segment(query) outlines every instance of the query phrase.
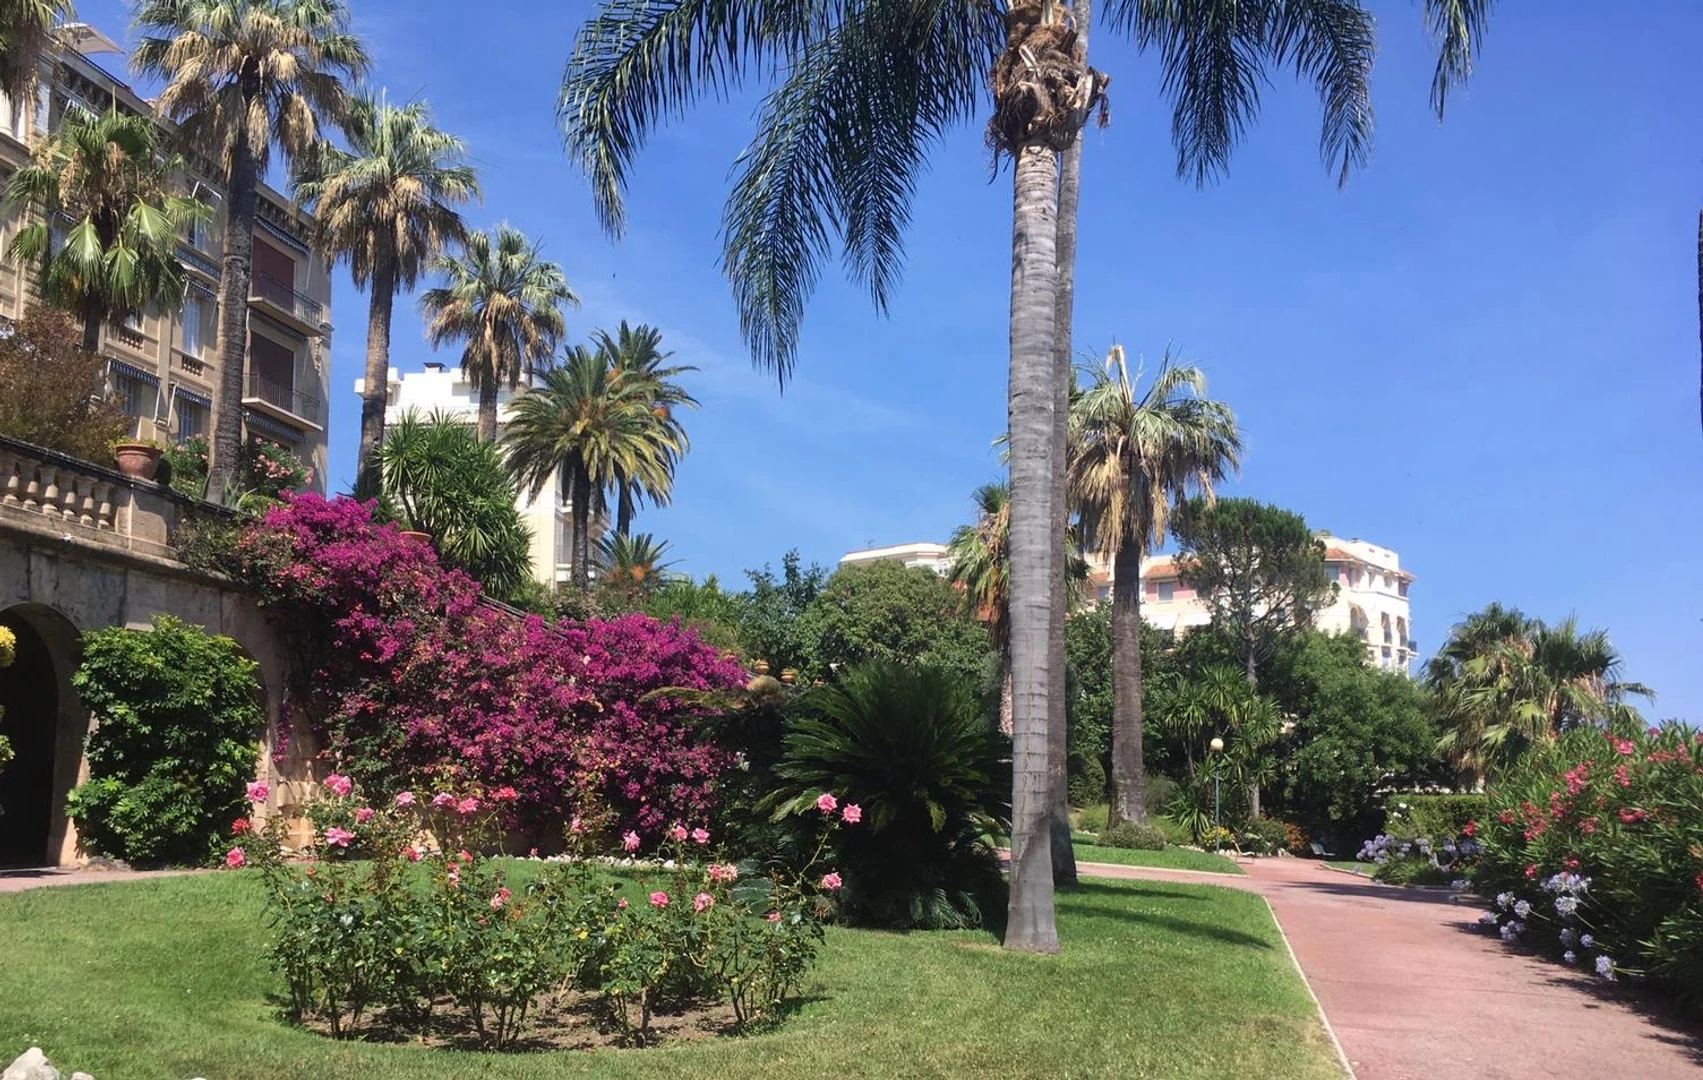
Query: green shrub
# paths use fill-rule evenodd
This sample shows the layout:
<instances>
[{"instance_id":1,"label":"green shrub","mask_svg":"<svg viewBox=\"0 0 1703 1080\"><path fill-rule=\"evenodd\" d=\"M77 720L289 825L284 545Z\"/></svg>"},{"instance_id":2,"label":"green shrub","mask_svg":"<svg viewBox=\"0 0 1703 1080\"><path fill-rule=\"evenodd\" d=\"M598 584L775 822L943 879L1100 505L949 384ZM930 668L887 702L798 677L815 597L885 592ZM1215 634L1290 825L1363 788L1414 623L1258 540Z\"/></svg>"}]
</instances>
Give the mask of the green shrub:
<instances>
[{"instance_id":1,"label":"green shrub","mask_svg":"<svg viewBox=\"0 0 1703 1080\"><path fill-rule=\"evenodd\" d=\"M780 819L811 804L823 792L837 793L844 802L859 805L864 828L834 833L835 853L845 879L841 913L852 923L925 929L975 926L1004 909L1004 887L991 838L1009 833L1010 767L1004 738L988 723L970 679L941 669L875 662L842 673L839 682L814 689L796 699L775 773L781 786L770 800Z\"/></svg>"},{"instance_id":2,"label":"green shrub","mask_svg":"<svg viewBox=\"0 0 1703 1080\"><path fill-rule=\"evenodd\" d=\"M1145 804L1150 817L1161 815L1175 799L1179 790L1179 785L1171 778L1162 774L1151 773L1146 777Z\"/></svg>"},{"instance_id":3,"label":"green shrub","mask_svg":"<svg viewBox=\"0 0 1703 1080\"><path fill-rule=\"evenodd\" d=\"M1237 846L1244 850L1265 855L1274 855L1289 848L1288 826L1283 822L1270 818L1258 817L1249 819L1240 829Z\"/></svg>"},{"instance_id":4,"label":"green shrub","mask_svg":"<svg viewBox=\"0 0 1703 1080\"><path fill-rule=\"evenodd\" d=\"M161 468L156 478L164 481L174 491L189 498L199 500L205 498L209 471L209 444L205 437L195 436L167 447L162 451Z\"/></svg>"},{"instance_id":5,"label":"green shrub","mask_svg":"<svg viewBox=\"0 0 1703 1080\"><path fill-rule=\"evenodd\" d=\"M1098 834L1106 828L1109 814L1109 806L1104 803L1099 803L1085 806L1076 813L1076 828L1083 832Z\"/></svg>"},{"instance_id":6,"label":"green shrub","mask_svg":"<svg viewBox=\"0 0 1703 1080\"><path fill-rule=\"evenodd\" d=\"M1423 836L1436 843L1461 836L1466 825L1483 817L1489 804L1486 795L1474 793L1448 794L1415 794L1399 793L1390 796L1386 804L1387 822L1384 832L1411 836Z\"/></svg>"},{"instance_id":7,"label":"green shrub","mask_svg":"<svg viewBox=\"0 0 1703 1080\"><path fill-rule=\"evenodd\" d=\"M1379 882L1395 885L1435 886L1448 884L1456 877L1450 870L1433 864L1427 860L1408 858L1394 858L1379 864L1373 869L1372 877Z\"/></svg>"},{"instance_id":8,"label":"green shrub","mask_svg":"<svg viewBox=\"0 0 1703 1080\"><path fill-rule=\"evenodd\" d=\"M92 851L140 864L204 863L217 853L229 823L242 811L245 781L253 779L264 721L254 663L242 656L236 643L162 614L153 619L151 632L111 627L84 635L84 659L72 682L98 722L87 741L89 780L71 793L66 812L76 821L82 843Z\"/></svg>"},{"instance_id":9,"label":"green shrub","mask_svg":"<svg viewBox=\"0 0 1703 1080\"><path fill-rule=\"evenodd\" d=\"M1107 798L1107 778L1103 767L1097 759L1071 754L1068 797L1072 805L1086 807L1101 803Z\"/></svg>"},{"instance_id":10,"label":"green shrub","mask_svg":"<svg viewBox=\"0 0 1703 1080\"><path fill-rule=\"evenodd\" d=\"M1102 847L1157 851L1162 850L1168 845L1163 831L1154 825L1131 822L1121 822L1100 832L1095 843Z\"/></svg>"},{"instance_id":11,"label":"green shrub","mask_svg":"<svg viewBox=\"0 0 1703 1080\"><path fill-rule=\"evenodd\" d=\"M1196 839L1191 829L1167 815L1157 815L1150 818L1150 822L1160 829L1169 844L1176 846L1184 846L1194 844Z\"/></svg>"},{"instance_id":12,"label":"green shrub","mask_svg":"<svg viewBox=\"0 0 1703 1080\"><path fill-rule=\"evenodd\" d=\"M81 328L58 310L32 304L18 321L0 328L0 418L0 433L104 466L112 463L111 443L124 439L134 423L114 402L100 392L106 373L106 356L81 350Z\"/></svg>"}]
</instances>

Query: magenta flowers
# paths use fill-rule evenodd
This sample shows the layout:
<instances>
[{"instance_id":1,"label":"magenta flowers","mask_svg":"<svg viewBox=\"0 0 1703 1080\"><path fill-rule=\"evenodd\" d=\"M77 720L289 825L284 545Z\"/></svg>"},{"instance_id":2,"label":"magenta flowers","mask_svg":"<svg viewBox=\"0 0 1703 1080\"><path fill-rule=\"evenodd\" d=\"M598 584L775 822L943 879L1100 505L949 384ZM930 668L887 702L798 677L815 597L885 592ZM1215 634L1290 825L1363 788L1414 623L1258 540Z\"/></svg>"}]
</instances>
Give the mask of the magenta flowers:
<instances>
[{"instance_id":1,"label":"magenta flowers","mask_svg":"<svg viewBox=\"0 0 1703 1080\"><path fill-rule=\"evenodd\" d=\"M630 852L638 850L641 842L639 835L635 832L629 831L622 835L623 849Z\"/></svg>"}]
</instances>

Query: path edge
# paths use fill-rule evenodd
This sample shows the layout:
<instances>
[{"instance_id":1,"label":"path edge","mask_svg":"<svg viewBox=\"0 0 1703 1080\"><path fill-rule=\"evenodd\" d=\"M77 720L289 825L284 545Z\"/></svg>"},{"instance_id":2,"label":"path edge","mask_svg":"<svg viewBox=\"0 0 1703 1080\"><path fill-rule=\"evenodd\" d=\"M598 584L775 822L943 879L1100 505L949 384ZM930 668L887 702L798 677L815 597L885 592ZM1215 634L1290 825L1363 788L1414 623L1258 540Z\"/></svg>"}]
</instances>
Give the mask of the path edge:
<instances>
[{"instance_id":1,"label":"path edge","mask_svg":"<svg viewBox=\"0 0 1703 1080\"><path fill-rule=\"evenodd\" d=\"M1334 1049L1338 1065L1349 1080L1357 1080L1353 1067L1327 1014L1295 952L1284 928L1269 898L1260 892L1260 897L1265 903L1282 940L1290 960L1303 983Z\"/></svg>"}]
</instances>

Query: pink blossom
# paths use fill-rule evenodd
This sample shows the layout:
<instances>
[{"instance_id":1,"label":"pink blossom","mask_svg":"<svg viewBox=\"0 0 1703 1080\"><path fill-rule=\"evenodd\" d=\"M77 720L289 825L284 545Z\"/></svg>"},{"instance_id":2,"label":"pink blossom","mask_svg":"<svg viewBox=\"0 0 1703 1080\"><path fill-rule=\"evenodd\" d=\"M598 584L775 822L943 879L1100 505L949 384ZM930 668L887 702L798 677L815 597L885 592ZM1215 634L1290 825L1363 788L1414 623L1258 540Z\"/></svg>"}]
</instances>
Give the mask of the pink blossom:
<instances>
[{"instance_id":1,"label":"pink blossom","mask_svg":"<svg viewBox=\"0 0 1703 1080\"><path fill-rule=\"evenodd\" d=\"M355 813L354 818L357 825L365 824L373 818L375 814L375 810L370 807L359 807Z\"/></svg>"},{"instance_id":2,"label":"pink blossom","mask_svg":"<svg viewBox=\"0 0 1703 1080\"><path fill-rule=\"evenodd\" d=\"M265 802L269 795L268 785L259 781L254 781L246 784L246 796L249 801L257 804Z\"/></svg>"},{"instance_id":3,"label":"pink blossom","mask_svg":"<svg viewBox=\"0 0 1703 1080\"><path fill-rule=\"evenodd\" d=\"M476 813L479 808L479 803L477 799L472 797L468 797L461 800L456 806L457 813L463 816L467 816Z\"/></svg>"},{"instance_id":4,"label":"pink blossom","mask_svg":"<svg viewBox=\"0 0 1703 1080\"><path fill-rule=\"evenodd\" d=\"M244 867L247 863L246 853L242 847L238 846L230 849L225 858L225 865L231 869L238 869Z\"/></svg>"},{"instance_id":5,"label":"pink blossom","mask_svg":"<svg viewBox=\"0 0 1703 1080\"><path fill-rule=\"evenodd\" d=\"M677 842L684 842L688 836L688 832L683 825L675 824L669 831L669 837Z\"/></svg>"},{"instance_id":6,"label":"pink blossom","mask_svg":"<svg viewBox=\"0 0 1703 1080\"><path fill-rule=\"evenodd\" d=\"M1634 751L1635 747L1631 741L1623 739L1615 739L1612 744L1617 753L1624 755L1631 755Z\"/></svg>"},{"instance_id":7,"label":"pink blossom","mask_svg":"<svg viewBox=\"0 0 1703 1080\"><path fill-rule=\"evenodd\" d=\"M691 838L694 843L700 845L707 845L710 839L710 833L702 827L692 829Z\"/></svg>"},{"instance_id":8,"label":"pink blossom","mask_svg":"<svg viewBox=\"0 0 1703 1080\"><path fill-rule=\"evenodd\" d=\"M653 907L660 908L664 908L668 906L670 901L667 893L662 891L654 891L649 896L649 902Z\"/></svg>"},{"instance_id":9,"label":"pink blossom","mask_svg":"<svg viewBox=\"0 0 1703 1080\"><path fill-rule=\"evenodd\" d=\"M570 822L569 831L576 834L584 832L583 824L580 818L574 817Z\"/></svg>"},{"instance_id":10,"label":"pink blossom","mask_svg":"<svg viewBox=\"0 0 1703 1080\"><path fill-rule=\"evenodd\" d=\"M777 911L770 911L765 918L771 923L779 923L781 919L781 914Z\"/></svg>"},{"instance_id":11,"label":"pink blossom","mask_svg":"<svg viewBox=\"0 0 1703 1080\"><path fill-rule=\"evenodd\" d=\"M856 804L848 804L842 810L841 815L842 821L848 824L856 824L861 821L862 813L861 807Z\"/></svg>"},{"instance_id":12,"label":"pink blossom","mask_svg":"<svg viewBox=\"0 0 1703 1080\"><path fill-rule=\"evenodd\" d=\"M447 880L451 886L457 886L460 880L460 870L456 865L452 864L447 868Z\"/></svg>"},{"instance_id":13,"label":"pink blossom","mask_svg":"<svg viewBox=\"0 0 1703 1080\"><path fill-rule=\"evenodd\" d=\"M711 864L706 871L708 879L714 883L730 883L738 879L738 870L736 866L729 864Z\"/></svg>"},{"instance_id":14,"label":"pink blossom","mask_svg":"<svg viewBox=\"0 0 1703 1080\"><path fill-rule=\"evenodd\" d=\"M396 795L394 800L395 806L403 808L415 806L416 800L415 796L411 791L405 790L400 792Z\"/></svg>"},{"instance_id":15,"label":"pink blossom","mask_svg":"<svg viewBox=\"0 0 1703 1080\"><path fill-rule=\"evenodd\" d=\"M453 808L456 804L456 800L454 796L447 792L440 792L432 799L431 804L434 808L441 809L446 809Z\"/></svg>"},{"instance_id":16,"label":"pink blossom","mask_svg":"<svg viewBox=\"0 0 1703 1080\"><path fill-rule=\"evenodd\" d=\"M422 854L417 847L411 845L406 847L401 851L404 858L411 862L416 863L420 861Z\"/></svg>"},{"instance_id":17,"label":"pink blossom","mask_svg":"<svg viewBox=\"0 0 1703 1080\"><path fill-rule=\"evenodd\" d=\"M828 890L835 890L841 888L842 880L840 876L837 872L829 872L823 876L820 883L822 888Z\"/></svg>"},{"instance_id":18,"label":"pink blossom","mask_svg":"<svg viewBox=\"0 0 1703 1080\"><path fill-rule=\"evenodd\" d=\"M1647 817L1647 812L1641 809L1632 809L1624 808L1619 811L1619 818L1625 823L1630 824L1639 822L1643 820Z\"/></svg>"},{"instance_id":19,"label":"pink blossom","mask_svg":"<svg viewBox=\"0 0 1703 1080\"><path fill-rule=\"evenodd\" d=\"M512 895L511 891L506 887L500 887L493 896L490 901L490 907L494 910L500 910L507 904Z\"/></svg>"},{"instance_id":20,"label":"pink blossom","mask_svg":"<svg viewBox=\"0 0 1703 1080\"><path fill-rule=\"evenodd\" d=\"M345 848L354 837L353 833L336 826L331 826L324 831L324 839L327 844L334 846Z\"/></svg>"},{"instance_id":21,"label":"pink blossom","mask_svg":"<svg viewBox=\"0 0 1703 1080\"><path fill-rule=\"evenodd\" d=\"M464 864L470 864L474 859L468 850L462 849L457 854L457 859Z\"/></svg>"},{"instance_id":22,"label":"pink blossom","mask_svg":"<svg viewBox=\"0 0 1703 1080\"><path fill-rule=\"evenodd\" d=\"M504 802L513 802L519 799L518 791L511 786L505 785L498 788L491 794L491 798L495 801Z\"/></svg>"},{"instance_id":23,"label":"pink blossom","mask_svg":"<svg viewBox=\"0 0 1703 1080\"><path fill-rule=\"evenodd\" d=\"M714 897L707 893L699 893L694 897L693 904L694 913L700 913L714 905Z\"/></svg>"},{"instance_id":24,"label":"pink blossom","mask_svg":"<svg viewBox=\"0 0 1703 1080\"><path fill-rule=\"evenodd\" d=\"M830 813L835 810L838 805L838 800L830 793L824 792L815 800L815 805L819 811L826 813Z\"/></svg>"},{"instance_id":25,"label":"pink blossom","mask_svg":"<svg viewBox=\"0 0 1703 1080\"><path fill-rule=\"evenodd\" d=\"M629 852L636 851L640 845L640 838L636 832L628 831L622 835L623 846L625 850Z\"/></svg>"},{"instance_id":26,"label":"pink blossom","mask_svg":"<svg viewBox=\"0 0 1703 1080\"><path fill-rule=\"evenodd\" d=\"M629 902L624 898L620 898L617 903L617 910L623 910L629 907Z\"/></svg>"},{"instance_id":27,"label":"pink blossom","mask_svg":"<svg viewBox=\"0 0 1703 1080\"><path fill-rule=\"evenodd\" d=\"M239 817L232 822L230 830L233 835L243 835L252 831L252 823L246 818Z\"/></svg>"},{"instance_id":28,"label":"pink blossom","mask_svg":"<svg viewBox=\"0 0 1703 1080\"><path fill-rule=\"evenodd\" d=\"M349 777L336 773L331 773L325 779L324 784L332 793L339 797L346 797L352 792L353 782Z\"/></svg>"}]
</instances>

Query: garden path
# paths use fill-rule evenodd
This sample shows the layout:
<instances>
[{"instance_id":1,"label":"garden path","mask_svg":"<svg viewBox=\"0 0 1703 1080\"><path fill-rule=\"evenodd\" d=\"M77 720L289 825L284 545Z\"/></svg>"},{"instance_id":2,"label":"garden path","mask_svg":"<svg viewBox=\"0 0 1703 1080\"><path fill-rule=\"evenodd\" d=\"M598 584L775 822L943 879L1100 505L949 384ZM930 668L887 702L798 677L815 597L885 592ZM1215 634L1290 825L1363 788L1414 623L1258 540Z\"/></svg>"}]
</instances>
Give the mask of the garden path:
<instances>
[{"instance_id":1,"label":"garden path","mask_svg":"<svg viewBox=\"0 0 1703 1080\"><path fill-rule=\"evenodd\" d=\"M1177 881L1248 889L1265 895L1359 1080L1528 1080L1556 1076L1591 1077L1595 1080L1655 1080L1703 1076L1703 1036L1656 1006L1616 992L1619 988L1511 948L1475 929L1480 907L1455 903L1446 891L1389 887L1305 859L1240 860L1249 877L1083 863L1077 865L1084 876Z\"/></svg>"},{"instance_id":2,"label":"garden path","mask_svg":"<svg viewBox=\"0 0 1703 1080\"><path fill-rule=\"evenodd\" d=\"M87 868L67 868L17 871L0 871L0 894L9 893L43 887L132 881L186 874L214 872L205 870L151 870L145 871Z\"/></svg>"}]
</instances>

